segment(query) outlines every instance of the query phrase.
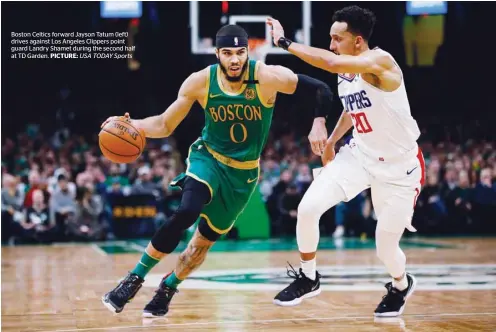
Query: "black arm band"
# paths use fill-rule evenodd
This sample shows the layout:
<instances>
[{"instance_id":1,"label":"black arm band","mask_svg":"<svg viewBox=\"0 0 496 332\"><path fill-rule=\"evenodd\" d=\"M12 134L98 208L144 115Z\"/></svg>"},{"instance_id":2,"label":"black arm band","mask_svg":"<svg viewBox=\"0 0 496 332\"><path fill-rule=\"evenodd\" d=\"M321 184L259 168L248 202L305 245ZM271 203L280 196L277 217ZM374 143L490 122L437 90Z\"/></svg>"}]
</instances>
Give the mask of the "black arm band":
<instances>
[{"instance_id":1,"label":"black arm band","mask_svg":"<svg viewBox=\"0 0 496 332\"><path fill-rule=\"evenodd\" d=\"M327 118L332 106L333 94L331 90L328 85L321 81L313 78L306 75L298 74L298 82L297 87L294 94L300 101L308 103L309 96L315 96L316 100L315 117L323 117Z\"/></svg>"},{"instance_id":2,"label":"black arm band","mask_svg":"<svg viewBox=\"0 0 496 332\"><path fill-rule=\"evenodd\" d=\"M284 37L280 37L280 39L278 41L278 46L284 49L284 50L288 50L288 49L292 42L291 40Z\"/></svg>"}]
</instances>

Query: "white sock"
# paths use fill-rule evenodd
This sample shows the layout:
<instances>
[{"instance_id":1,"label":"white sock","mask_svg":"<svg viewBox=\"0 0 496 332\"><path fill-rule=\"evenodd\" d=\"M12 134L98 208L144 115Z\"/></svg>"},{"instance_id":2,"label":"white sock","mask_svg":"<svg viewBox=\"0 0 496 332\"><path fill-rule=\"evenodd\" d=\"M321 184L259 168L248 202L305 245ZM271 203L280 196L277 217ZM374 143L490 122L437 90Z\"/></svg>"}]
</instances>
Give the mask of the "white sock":
<instances>
[{"instance_id":1,"label":"white sock","mask_svg":"<svg viewBox=\"0 0 496 332\"><path fill-rule=\"evenodd\" d=\"M315 280L316 278L316 258L313 259L308 261L306 261L300 260L301 264L302 271L305 275L307 277L312 280Z\"/></svg>"},{"instance_id":2,"label":"white sock","mask_svg":"<svg viewBox=\"0 0 496 332\"><path fill-rule=\"evenodd\" d=\"M393 287L401 291L405 290L408 286L408 280L405 273L402 279L398 281L393 278Z\"/></svg>"}]
</instances>

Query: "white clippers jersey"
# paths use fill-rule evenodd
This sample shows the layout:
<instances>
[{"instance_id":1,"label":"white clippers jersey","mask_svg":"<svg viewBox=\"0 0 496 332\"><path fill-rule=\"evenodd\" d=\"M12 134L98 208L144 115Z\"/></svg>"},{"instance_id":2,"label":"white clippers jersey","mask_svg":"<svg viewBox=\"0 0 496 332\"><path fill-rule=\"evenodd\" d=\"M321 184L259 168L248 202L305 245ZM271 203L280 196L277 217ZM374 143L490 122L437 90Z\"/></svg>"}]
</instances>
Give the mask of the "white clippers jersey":
<instances>
[{"instance_id":1,"label":"white clippers jersey","mask_svg":"<svg viewBox=\"0 0 496 332\"><path fill-rule=\"evenodd\" d=\"M353 132L353 137L360 150L371 157L381 159L395 159L417 148L416 142L420 135L420 131L416 122L411 115L409 103L403 78L399 87L394 92L385 92L375 87L363 80L360 74L338 74L338 92L344 108L352 118L354 127Z\"/></svg>"}]
</instances>

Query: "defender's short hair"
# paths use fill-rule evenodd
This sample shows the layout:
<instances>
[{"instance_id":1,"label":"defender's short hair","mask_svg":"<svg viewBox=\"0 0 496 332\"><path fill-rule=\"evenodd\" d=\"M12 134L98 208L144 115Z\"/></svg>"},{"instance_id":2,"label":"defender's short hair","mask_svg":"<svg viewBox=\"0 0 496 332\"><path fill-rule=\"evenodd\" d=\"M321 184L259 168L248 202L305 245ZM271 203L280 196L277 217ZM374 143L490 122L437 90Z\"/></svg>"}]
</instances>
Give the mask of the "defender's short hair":
<instances>
[{"instance_id":1,"label":"defender's short hair","mask_svg":"<svg viewBox=\"0 0 496 332\"><path fill-rule=\"evenodd\" d=\"M343 22L347 23L348 27L348 31L356 35L360 35L367 41L369 41L373 31L376 21L376 17L374 13L370 10L355 5L349 6L335 12L333 16L333 22Z\"/></svg>"}]
</instances>

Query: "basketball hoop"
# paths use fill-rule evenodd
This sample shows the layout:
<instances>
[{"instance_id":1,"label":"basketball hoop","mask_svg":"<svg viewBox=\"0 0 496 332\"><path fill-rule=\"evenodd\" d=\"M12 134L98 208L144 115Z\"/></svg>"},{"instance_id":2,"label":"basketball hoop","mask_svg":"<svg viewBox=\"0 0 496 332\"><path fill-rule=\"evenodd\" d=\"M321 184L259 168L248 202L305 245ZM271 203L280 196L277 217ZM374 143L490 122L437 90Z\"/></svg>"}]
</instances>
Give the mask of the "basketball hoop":
<instances>
[{"instance_id":1,"label":"basketball hoop","mask_svg":"<svg viewBox=\"0 0 496 332\"><path fill-rule=\"evenodd\" d=\"M270 46L266 40L267 39L261 38L250 38L248 41L248 47L249 55L250 59L258 60L264 62L265 64L265 59L267 54L268 46Z\"/></svg>"}]
</instances>

